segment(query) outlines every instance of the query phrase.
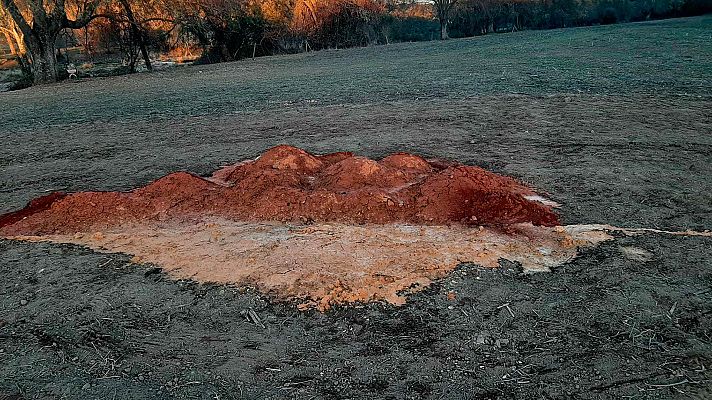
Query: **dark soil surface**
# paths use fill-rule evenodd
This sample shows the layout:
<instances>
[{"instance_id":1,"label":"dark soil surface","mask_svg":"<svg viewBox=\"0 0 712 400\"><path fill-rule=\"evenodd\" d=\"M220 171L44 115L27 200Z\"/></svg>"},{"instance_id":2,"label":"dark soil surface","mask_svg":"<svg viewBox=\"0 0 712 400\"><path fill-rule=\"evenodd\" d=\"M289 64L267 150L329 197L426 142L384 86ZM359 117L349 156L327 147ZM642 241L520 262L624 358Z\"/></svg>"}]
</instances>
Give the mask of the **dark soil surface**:
<instances>
[{"instance_id":1,"label":"dark soil surface","mask_svg":"<svg viewBox=\"0 0 712 400\"><path fill-rule=\"evenodd\" d=\"M564 224L607 223L623 227L712 230L712 16L650 23L501 35L439 43L405 44L273 58L126 77L66 83L0 95L0 212L9 212L52 190L128 190L180 169L205 175L221 166L255 156L276 144L287 143L317 153L350 150L374 159L398 151L456 160L519 178L559 202ZM249 289L171 281L157 269L129 264L129 256L100 254L75 246L0 241L0 397L93 399L154 398L434 399L547 398L711 398L712 386L712 239L651 234L609 242L549 274L523 275L511 262L494 271L469 264L400 307L375 304L332 310L325 314L298 311L294 304L275 304ZM622 248L641 248L651 254L635 261Z\"/></svg>"}]
</instances>

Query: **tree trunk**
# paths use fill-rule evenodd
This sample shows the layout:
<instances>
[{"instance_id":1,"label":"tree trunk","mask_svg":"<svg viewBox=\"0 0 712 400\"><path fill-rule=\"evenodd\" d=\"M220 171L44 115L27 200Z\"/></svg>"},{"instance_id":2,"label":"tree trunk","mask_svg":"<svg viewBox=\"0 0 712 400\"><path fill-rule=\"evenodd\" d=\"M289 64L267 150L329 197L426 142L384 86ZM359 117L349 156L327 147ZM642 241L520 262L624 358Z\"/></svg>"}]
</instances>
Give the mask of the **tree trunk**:
<instances>
[{"instance_id":1,"label":"tree trunk","mask_svg":"<svg viewBox=\"0 0 712 400\"><path fill-rule=\"evenodd\" d=\"M12 56L16 56L18 55L18 51L15 45L15 42L9 32L5 31L3 31L5 37L8 44L10 48L10 52Z\"/></svg>"},{"instance_id":2,"label":"tree trunk","mask_svg":"<svg viewBox=\"0 0 712 400\"><path fill-rule=\"evenodd\" d=\"M12 36L14 37L16 48L17 46L17 51L18 55L22 57L26 57L27 55L27 51L22 34L16 29L15 28L12 32Z\"/></svg>"},{"instance_id":3,"label":"tree trunk","mask_svg":"<svg viewBox=\"0 0 712 400\"><path fill-rule=\"evenodd\" d=\"M148 71L153 71L153 67L150 60L150 56L146 47L143 35L140 31L139 34L139 44L141 53L145 63L145 65Z\"/></svg>"},{"instance_id":4,"label":"tree trunk","mask_svg":"<svg viewBox=\"0 0 712 400\"><path fill-rule=\"evenodd\" d=\"M152 71L153 69L148 51L145 43L144 36L142 30L138 26L135 19L133 12L127 0L120 0L125 10L128 19L131 25L132 36L137 42L139 46L140 51L145 63L146 67L148 71ZM132 65L132 70L134 69Z\"/></svg>"},{"instance_id":5,"label":"tree trunk","mask_svg":"<svg viewBox=\"0 0 712 400\"><path fill-rule=\"evenodd\" d=\"M56 82L58 77L57 70L56 50L55 46L56 34L48 33L39 38L33 36L27 43L29 51L31 55L33 78L35 84L43 84Z\"/></svg>"},{"instance_id":6,"label":"tree trunk","mask_svg":"<svg viewBox=\"0 0 712 400\"><path fill-rule=\"evenodd\" d=\"M25 42L22 34L17 29L13 29L9 31L5 31L7 40L14 52L13 54L16 56L22 70L24 76L32 76L32 67L30 58L30 54L28 54Z\"/></svg>"},{"instance_id":7,"label":"tree trunk","mask_svg":"<svg viewBox=\"0 0 712 400\"><path fill-rule=\"evenodd\" d=\"M448 28L448 23L447 19L440 19L440 39L443 40L447 40L449 39Z\"/></svg>"}]
</instances>

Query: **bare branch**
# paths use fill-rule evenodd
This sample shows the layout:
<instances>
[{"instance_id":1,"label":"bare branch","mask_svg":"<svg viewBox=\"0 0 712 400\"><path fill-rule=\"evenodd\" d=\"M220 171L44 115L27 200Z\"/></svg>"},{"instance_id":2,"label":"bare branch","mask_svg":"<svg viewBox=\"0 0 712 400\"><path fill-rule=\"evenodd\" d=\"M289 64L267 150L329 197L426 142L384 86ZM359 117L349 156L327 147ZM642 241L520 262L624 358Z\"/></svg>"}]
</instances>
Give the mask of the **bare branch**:
<instances>
[{"instance_id":1,"label":"bare branch","mask_svg":"<svg viewBox=\"0 0 712 400\"><path fill-rule=\"evenodd\" d=\"M74 20L70 20L66 17L66 13L63 11L63 20L61 26L63 28L80 29L86 26L93 20L101 16L95 13L97 8L101 0L85 0L83 5L81 14Z\"/></svg>"}]
</instances>

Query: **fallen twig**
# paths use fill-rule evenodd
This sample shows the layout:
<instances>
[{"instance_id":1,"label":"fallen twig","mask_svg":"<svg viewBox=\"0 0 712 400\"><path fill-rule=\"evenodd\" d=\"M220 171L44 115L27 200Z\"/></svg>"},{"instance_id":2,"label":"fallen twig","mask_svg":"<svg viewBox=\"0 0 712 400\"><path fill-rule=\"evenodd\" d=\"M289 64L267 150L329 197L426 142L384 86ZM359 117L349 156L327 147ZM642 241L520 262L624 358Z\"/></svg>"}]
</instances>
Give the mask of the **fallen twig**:
<instances>
[{"instance_id":1,"label":"fallen twig","mask_svg":"<svg viewBox=\"0 0 712 400\"><path fill-rule=\"evenodd\" d=\"M687 380L689 379L685 379L679 382L668 384L647 384L648 386L656 388L662 388L673 387L686 384L695 384L700 382L693 381Z\"/></svg>"},{"instance_id":2,"label":"fallen twig","mask_svg":"<svg viewBox=\"0 0 712 400\"><path fill-rule=\"evenodd\" d=\"M496 308L499 309L506 308L507 310L514 319L515 316L513 312L510 307L510 303L506 303Z\"/></svg>"}]
</instances>

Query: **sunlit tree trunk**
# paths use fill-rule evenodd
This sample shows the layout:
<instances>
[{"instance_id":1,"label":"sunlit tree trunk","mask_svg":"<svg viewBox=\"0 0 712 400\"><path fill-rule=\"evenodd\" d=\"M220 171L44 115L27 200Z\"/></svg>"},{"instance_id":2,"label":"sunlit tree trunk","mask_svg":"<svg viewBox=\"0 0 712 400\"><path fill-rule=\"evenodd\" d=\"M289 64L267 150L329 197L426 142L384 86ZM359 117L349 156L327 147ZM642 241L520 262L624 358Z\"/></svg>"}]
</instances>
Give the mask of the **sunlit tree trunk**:
<instances>
[{"instance_id":1,"label":"sunlit tree trunk","mask_svg":"<svg viewBox=\"0 0 712 400\"><path fill-rule=\"evenodd\" d=\"M6 28L1 28L3 31L11 48L11 52L16 56L24 74L31 75L31 65L22 34L16 26L14 26L14 22L6 20Z\"/></svg>"},{"instance_id":2,"label":"sunlit tree trunk","mask_svg":"<svg viewBox=\"0 0 712 400\"><path fill-rule=\"evenodd\" d=\"M18 29L12 29L11 34L14 39L14 43L17 49L18 55L22 57L26 57L26 47L24 43L24 40L21 33Z\"/></svg>"},{"instance_id":3,"label":"sunlit tree trunk","mask_svg":"<svg viewBox=\"0 0 712 400\"><path fill-rule=\"evenodd\" d=\"M18 55L18 51L15 45L14 39L11 34L7 30L3 30L3 33L10 49L10 52L12 56L16 56Z\"/></svg>"}]
</instances>

